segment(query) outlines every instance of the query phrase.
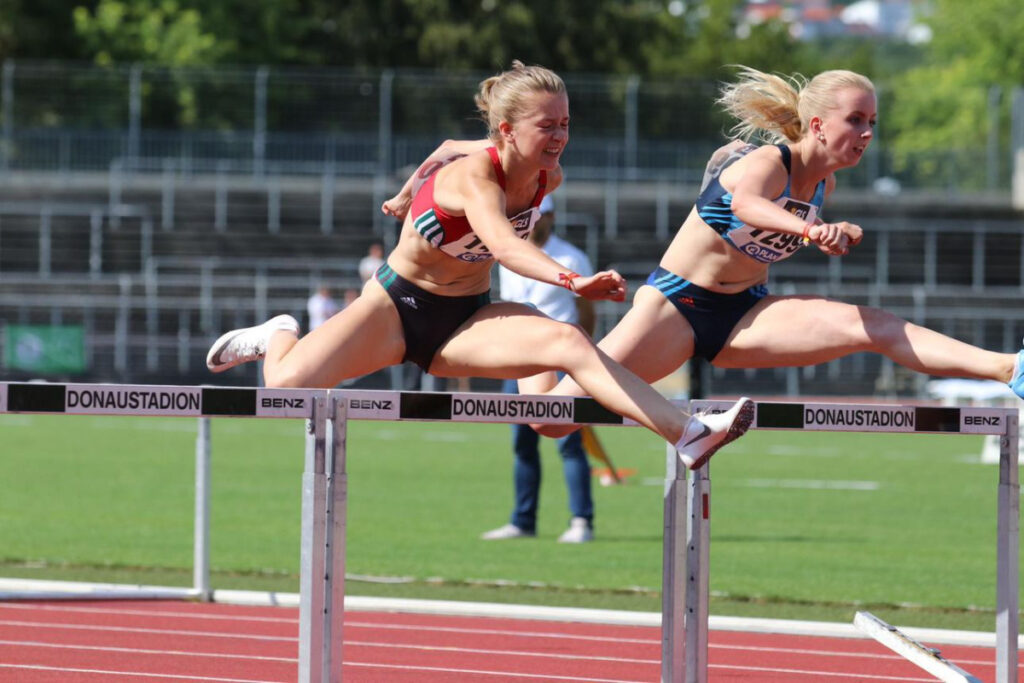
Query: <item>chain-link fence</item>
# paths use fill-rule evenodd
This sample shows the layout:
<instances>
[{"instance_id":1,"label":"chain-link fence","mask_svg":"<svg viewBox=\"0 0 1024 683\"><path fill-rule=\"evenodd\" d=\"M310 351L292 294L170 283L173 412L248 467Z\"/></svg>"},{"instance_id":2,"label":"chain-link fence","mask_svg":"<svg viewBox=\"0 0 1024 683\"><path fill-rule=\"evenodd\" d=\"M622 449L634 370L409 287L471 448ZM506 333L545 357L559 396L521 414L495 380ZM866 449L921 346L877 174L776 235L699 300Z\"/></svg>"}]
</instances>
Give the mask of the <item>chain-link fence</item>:
<instances>
[{"instance_id":1,"label":"chain-link fence","mask_svg":"<svg viewBox=\"0 0 1024 683\"><path fill-rule=\"evenodd\" d=\"M218 166L236 173L264 174L270 167L280 173L321 175L326 166L339 175L386 176L419 160L443 138L477 138L484 133L471 99L485 73L397 70L304 69L277 67L231 68L171 68L141 65L104 67L74 63L4 62L0 87L0 168L13 170L104 171L116 164L120 169L154 170L171 161L178 168ZM728 123L714 105L718 84L711 80L651 80L638 76L565 75L571 98L572 139L562 163L578 179L631 180L661 179L689 182L699 178L708 154L723 139ZM1013 149L1024 144L1024 90L1006 93L995 87L981 94L989 104L987 143L983 148L947 148L896 156L886 142L884 121L864 163L844 174L845 187L936 189L948 191L1007 190L1011 184ZM892 92L880 87L881 111L896 106Z\"/></svg>"}]
</instances>

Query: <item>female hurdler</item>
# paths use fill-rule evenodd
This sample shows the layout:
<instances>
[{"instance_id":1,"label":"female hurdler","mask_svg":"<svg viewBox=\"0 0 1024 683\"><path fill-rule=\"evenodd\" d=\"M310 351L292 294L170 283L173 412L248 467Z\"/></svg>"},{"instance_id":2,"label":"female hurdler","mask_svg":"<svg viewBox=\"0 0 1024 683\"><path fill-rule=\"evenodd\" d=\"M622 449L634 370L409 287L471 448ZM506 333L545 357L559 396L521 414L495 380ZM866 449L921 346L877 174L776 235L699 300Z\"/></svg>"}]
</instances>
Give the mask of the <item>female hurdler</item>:
<instances>
[{"instance_id":1,"label":"female hurdler","mask_svg":"<svg viewBox=\"0 0 1024 683\"><path fill-rule=\"evenodd\" d=\"M1023 350L1018 355L992 352L969 345L875 308L852 305L812 295L773 296L765 289L769 267L811 244L829 255L842 256L862 240L862 228L847 222L824 222L819 215L824 202L835 186L835 171L857 165L871 141L877 116L875 90L869 79L850 71L826 71L804 83L742 67L738 82L724 86L719 103L739 121L732 132L739 138L764 137L776 143L760 146L735 141L717 150L708 165L699 197L647 283L637 291L632 307L598 347L650 383L665 376L696 355L722 368L764 368L819 364L859 351L875 351L912 370L933 375L1006 381L1017 394L1024 397ZM548 373L520 383L524 393L583 394L570 377L552 389L556 377ZM558 426L536 426L542 433L557 437L568 431Z\"/></svg>"},{"instance_id":2,"label":"female hurdler","mask_svg":"<svg viewBox=\"0 0 1024 683\"><path fill-rule=\"evenodd\" d=\"M525 277L566 287L589 299L624 300L626 284L618 273L607 270L586 278L567 271L526 239L538 218L541 199L563 181L559 160L568 140L568 100L563 81L549 70L516 62L512 69L482 82L475 100L489 130L489 142L445 144L425 162L397 196L385 203L384 211L405 219L398 244L356 301L300 340L295 319L281 315L257 326L225 333L211 347L206 364L215 373L244 362L264 358L264 379L268 387L333 387L340 381L408 360L439 377L521 378L550 370L563 370L603 406L654 431L675 446L686 466L698 467L720 447L744 433L753 418L753 402L743 398L724 414L692 417L682 412L646 383L601 352L578 326L554 321L524 304L489 301L490 271L495 260Z\"/></svg>"}]
</instances>

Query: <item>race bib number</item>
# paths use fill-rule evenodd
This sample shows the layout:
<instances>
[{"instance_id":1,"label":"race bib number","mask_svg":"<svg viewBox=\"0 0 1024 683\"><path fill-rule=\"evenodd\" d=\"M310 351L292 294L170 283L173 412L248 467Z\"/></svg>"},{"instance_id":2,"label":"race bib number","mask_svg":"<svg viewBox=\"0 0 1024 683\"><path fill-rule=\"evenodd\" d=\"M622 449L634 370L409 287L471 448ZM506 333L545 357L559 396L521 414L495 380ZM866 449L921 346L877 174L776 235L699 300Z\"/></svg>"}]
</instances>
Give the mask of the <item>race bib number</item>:
<instances>
[{"instance_id":1,"label":"race bib number","mask_svg":"<svg viewBox=\"0 0 1024 683\"><path fill-rule=\"evenodd\" d=\"M758 261L764 263L774 263L789 257L803 246L802 235L769 231L747 226L743 227L729 233L729 238L737 249ZM815 222L817 215L817 207L811 204L783 197L775 202L789 212L807 222Z\"/></svg>"}]
</instances>

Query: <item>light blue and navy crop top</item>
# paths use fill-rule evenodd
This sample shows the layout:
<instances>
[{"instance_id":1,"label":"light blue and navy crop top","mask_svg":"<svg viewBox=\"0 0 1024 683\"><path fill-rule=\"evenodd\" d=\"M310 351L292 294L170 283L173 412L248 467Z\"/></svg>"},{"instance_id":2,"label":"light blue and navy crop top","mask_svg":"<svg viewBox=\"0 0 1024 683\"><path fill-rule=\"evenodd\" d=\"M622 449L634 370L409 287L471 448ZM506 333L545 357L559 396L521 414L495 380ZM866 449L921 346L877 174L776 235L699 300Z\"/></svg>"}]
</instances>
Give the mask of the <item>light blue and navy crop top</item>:
<instances>
[{"instance_id":1,"label":"light blue and navy crop top","mask_svg":"<svg viewBox=\"0 0 1024 683\"><path fill-rule=\"evenodd\" d=\"M721 173L733 163L758 148L753 145L747 145L736 150L714 168L710 168L703 187L696 203L696 209L701 218L727 242L736 249L759 262L766 263L778 262L792 255L803 246L802 236L797 234L772 232L745 224L731 210L732 194L724 189L720 182ZM787 178L787 184L781 195L772 201L778 205L809 223L815 222L824 200L826 180L822 180L816 187L814 194L809 203L794 199L790 195L790 182ZM791 175L791 151L787 145L775 145L780 150L785 168Z\"/></svg>"}]
</instances>

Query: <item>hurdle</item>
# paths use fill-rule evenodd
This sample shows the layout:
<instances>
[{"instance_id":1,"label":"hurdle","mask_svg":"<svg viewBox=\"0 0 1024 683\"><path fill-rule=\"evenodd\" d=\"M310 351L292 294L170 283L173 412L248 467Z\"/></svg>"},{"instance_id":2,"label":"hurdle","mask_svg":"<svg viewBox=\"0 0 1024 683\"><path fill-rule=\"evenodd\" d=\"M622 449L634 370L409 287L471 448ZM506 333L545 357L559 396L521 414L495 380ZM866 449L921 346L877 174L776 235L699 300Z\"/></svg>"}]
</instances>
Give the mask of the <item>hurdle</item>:
<instances>
[{"instance_id":1,"label":"hurdle","mask_svg":"<svg viewBox=\"0 0 1024 683\"><path fill-rule=\"evenodd\" d=\"M1000 451L997 504L996 641L996 683L1016 683L1018 679L1019 591L1019 521L1020 509L1018 471L1019 412L1016 408L942 407L879 404L758 402L752 429L803 431L995 435L999 437ZM709 564L710 486L710 461L692 477L690 489L700 500L691 502L687 537L689 544L686 570L689 586L685 614L693 617L693 623L686 623L687 665L685 677L668 679L663 674L663 682L707 683L706 644ZM690 403L691 411L723 412L732 406L729 402L696 400ZM674 669L674 676L684 676Z\"/></svg>"},{"instance_id":2,"label":"hurdle","mask_svg":"<svg viewBox=\"0 0 1024 683\"><path fill-rule=\"evenodd\" d=\"M46 599L82 598L87 599L212 599L212 590L209 584L208 535L209 511L210 417L300 418L309 420L313 418L313 407L318 399L326 400L327 390L289 390L158 385L74 384L29 383L0 382L0 413L17 413L197 418L193 568L193 584L192 588L84 583L57 581L3 580L0 592L1 599L29 598Z\"/></svg>"},{"instance_id":3,"label":"hurdle","mask_svg":"<svg viewBox=\"0 0 1024 683\"><path fill-rule=\"evenodd\" d=\"M300 418L306 420L306 444L302 486L299 669L300 683L334 683L342 680L341 648L344 631L344 583L347 491L347 422L351 420L574 424L637 426L587 398L477 393L431 393L382 391L281 389L133 385L0 383L0 413L24 413L199 417ZM1017 682L1019 486L1017 472L1018 412L1014 409L980 408L939 408L872 404L759 402L753 428L781 430L999 434L1001 446L997 537L996 662L998 683ZM707 683L707 668L711 480L708 464L688 478L672 447L667 444L664 513L662 636L662 683ZM720 401L692 401L691 410L724 411L733 404ZM195 589L185 595L196 598Z\"/></svg>"}]
</instances>

